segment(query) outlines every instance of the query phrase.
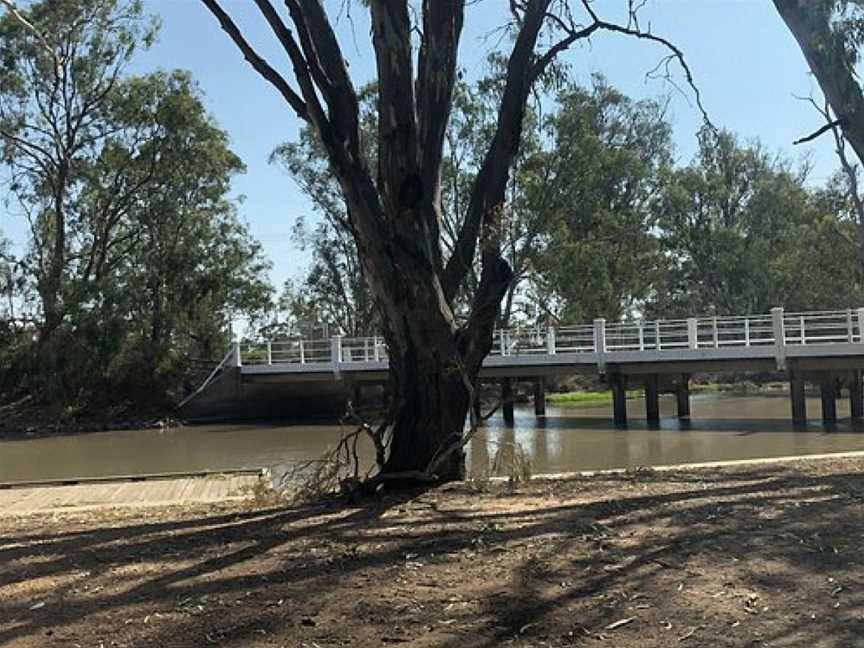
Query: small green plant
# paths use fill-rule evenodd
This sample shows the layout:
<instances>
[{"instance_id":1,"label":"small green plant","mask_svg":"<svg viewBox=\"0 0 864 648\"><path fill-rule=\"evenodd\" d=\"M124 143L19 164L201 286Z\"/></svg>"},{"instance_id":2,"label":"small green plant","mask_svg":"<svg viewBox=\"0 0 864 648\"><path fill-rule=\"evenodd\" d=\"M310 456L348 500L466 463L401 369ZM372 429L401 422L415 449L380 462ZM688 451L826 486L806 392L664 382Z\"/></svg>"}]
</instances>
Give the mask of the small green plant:
<instances>
[{"instance_id":1,"label":"small green plant","mask_svg":"<svg viewBox=\"0 0 864 648\"><path fill-rule=\"evenodd\" d=\"M578 408L579 407L587 407L609 403L613 400L611 391L577 391L575 392L555 393L547 395L547 401L557 406ZM639 395L638 390L628 390L626 394L628 398L633 398Z\"/></svg>"}]
</instances>

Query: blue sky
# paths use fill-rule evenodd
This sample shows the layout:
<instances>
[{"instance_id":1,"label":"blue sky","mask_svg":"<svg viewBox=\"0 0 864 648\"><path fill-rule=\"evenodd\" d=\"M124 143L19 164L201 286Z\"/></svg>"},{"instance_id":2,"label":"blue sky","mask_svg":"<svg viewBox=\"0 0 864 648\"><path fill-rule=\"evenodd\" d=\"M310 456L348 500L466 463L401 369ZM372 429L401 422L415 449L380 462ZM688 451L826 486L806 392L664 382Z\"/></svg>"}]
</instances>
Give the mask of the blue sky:
<instances>
[{"instance_id":1,"label":"blue sky","mask_svg":"<svg viewBox=\"0 0 864 648\"><path fill-rule=\"evenodd\" d=\"M675 42L685 53L713 122L738 133L746 140L760 139L766 146L794 158L809 154L813 167L812 182L823 182L836 167L829 137L804 147L793 147L790 142L822 125L813 108L793 97L817 91L798 49L768 0L649 0L641 14L642 26ZM247 173L235 179L233 195L244 197L239 212L274 264L272 279L278 287L286 278L299 276L309 259L290 242L291 225L299 215L312 215L311 207L286 174L268 164L268 156L277 143L297 137L299 122L277 93L251 69L199 0L145 0L146 10L162 17L161 36L152 49L138 56L131 71L141 73L160 67L189 69L200 84L209 111L231 137L233 147L247 165ZM661 47L614 34L599 34L588 44L579 45L564 56L577 78L587 83L592 73L601 72L615 86L634 98L671 96L671 112L678 160L685 163L696 150L695 134L702 120L689 96L683 97L662 80L646 80L645 76L666 53ZM460 56L469 79L482 74L485 57L501 43L493 33L507 6L506 0L481 0L469 8ZM354 1L351 19L339 16L338 29L354 80L359 84L371 78L375 63L368 48L368 24L362 4ZM223 7L233 15L257 50L282 70L287 70L284 56L250 0L223 0ZM24 225L9 213L0 219L0 230L20 244ZM594 6L601 15L618 18L626 0L596 0ZM325 0L327 6L337 12L343 0Z\"/></svg>"}]
</instances>

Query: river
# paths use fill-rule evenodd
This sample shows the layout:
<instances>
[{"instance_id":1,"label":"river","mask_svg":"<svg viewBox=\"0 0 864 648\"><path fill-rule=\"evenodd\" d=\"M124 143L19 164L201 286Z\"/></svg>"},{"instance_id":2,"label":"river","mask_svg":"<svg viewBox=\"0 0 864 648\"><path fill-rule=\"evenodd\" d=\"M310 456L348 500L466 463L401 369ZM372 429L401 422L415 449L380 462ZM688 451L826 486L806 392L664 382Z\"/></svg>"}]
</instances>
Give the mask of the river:
<instances>
[{"instance_id":1,"label":"river","mask_svg":"<svg viewBox=\"0 0 864 648\"><path fill-rule=\"evenodd\" d=\"M673 397L661 398L661 425L653 430L645 424L643 400L628 400L629 427L625 430L614 429L610 404L587 408L548 408L546 418L535 418L532 406L517 407L515 425L508 428L499 417L492 417L469 445L469 467L475 473L483 471L501 443L518 443L530 457L533 474L849 451L864 450L864 427L849 423L848 400L838 400L839 424L832 429L825 429L819 420L819 399L807 399L811 423L804 431L792 430L787 396L729 396L706 394L692 396L691 420L678 421ZM189 426L160 430L102 432L71 436L0 442L0 482L261 467L318 457L348 429L330 425L293 425L258 423Z\"/></svg>"}]
</instances>

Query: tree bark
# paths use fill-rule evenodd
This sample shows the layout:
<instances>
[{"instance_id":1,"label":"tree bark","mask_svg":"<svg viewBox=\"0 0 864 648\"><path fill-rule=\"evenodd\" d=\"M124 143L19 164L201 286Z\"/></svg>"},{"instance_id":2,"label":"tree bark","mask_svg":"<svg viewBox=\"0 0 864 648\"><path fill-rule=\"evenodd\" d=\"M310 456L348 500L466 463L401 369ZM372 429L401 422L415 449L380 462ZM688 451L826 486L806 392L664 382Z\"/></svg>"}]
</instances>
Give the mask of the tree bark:
<instances>
[{"instance_id":1,"label":"tree bark","mask_svg":"<svg viewBox=\"0 0 864 648\"><path fill-rule=\"evenodd\" d=\"M384 473L398 473L417 470L425 471L440 450L458 442L463 432L470 403L470 396L460 368L461 358L457 350L444 339L445 348L421 347L409 343L405 348L390 348L390 366L393 377L393 394L397 404L388 458L383 469ZM464 451L460 448L455 450L433 471L436 478L445 481L463 479L465 475ZM468 378L476 381L476 376Z\"/></svg>"}]
</instances>

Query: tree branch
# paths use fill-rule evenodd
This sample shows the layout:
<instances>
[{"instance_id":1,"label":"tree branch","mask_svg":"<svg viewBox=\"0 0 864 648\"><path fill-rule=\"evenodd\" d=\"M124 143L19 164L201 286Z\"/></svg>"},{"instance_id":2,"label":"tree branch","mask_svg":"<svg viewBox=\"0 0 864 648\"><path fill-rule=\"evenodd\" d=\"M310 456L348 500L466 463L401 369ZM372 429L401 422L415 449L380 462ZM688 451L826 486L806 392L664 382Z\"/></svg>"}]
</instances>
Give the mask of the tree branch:
<instances>
[{"instance_id":1,"label":"tree branch","mask_svg":"<svg viewBox=\"0 0 864 648\"><path fill-rule=\"evenodd\" d=\"M0 5L5 6L12 17L35 36L44 50L51 58L53 62L56 74L63 64L60 59L44 35L31 23L22 14L11 0L0 0Z\"/></svg>"},{"instance_id":2,"label":"tree branch","mask_svg":"<svg viewBox=\"0 0 864 648\"><path fill-rule=\"evenodd\" d=\"M688 85L694 94L696 105L702 115L704 122L713 128L710 118L704 106L699 88L696 84L691 70L682 50L669 40L665 38L640 29L636 17L636 13L641 5L634 5L631 0L629 11L629 20L627 26L616 24L600 19L591 6L589 0L581 0L584 7L594 21L592 25L582 30L582 32L592 29L622 34L643 40L647 40L661 45L671 52L671 58L675 59L683 72Z\"/></svg>"},{"instance_id":3,"label":"tree branch","mask_svg":"<svg viewBox=\"0 0 864 648\"><path fill-rule=\"evenodd\" d=\"M549 13L550 0L528 0L517 5L510 3L519 19L520 28L508 65L505 89L496 130L491 147L477 176L467 214L452 254L447 264L444 283L447 299L452 300L471 268L481 227L495 205L503 203L507 178L519 145L524 105L531 87L560 53L579 40L587 38L598 31L608 31L658 43L667 48L683 70L688 84L694 92L696 103L706 123L711 124L689 66L681 50L667 39L639 29L635 14L642 3L628 3L630 18L626 26L602 20L594 10L589 0L580 0L591 21L588 25L577 25L566 9L563 17ZM567 35L543 54L532 60L539 32L546 19L554 24Z\"/></svg>"},{"instance_id":4,"label":"tree branch","mask_svg":"<svg viewBox=\"0 0 864 648\"><path fill-rule=\"evenodd\" d=\"M424 187L419 186L417 129L415 109L410 18L406 0L370 0L370 9L378 77L378 147L379 189L382 193L386 213L394 216L419 205Z\"/></svg>"},{"instance_id":5,"label":"tree branch","mask_svg":"<svg viewBox=\"0 0 864 648\"><path fill-rule=\"evenodd\" d=\"M833 28L831 9L826 3L803 3L799 0L774 0L775 7L797 42L810 68L838 120L838 124L860 160L864 163L864 95L858 83L855 69L849 65L843 46ZM818 131L813 137L822 134ZM799 141L810 141L806 138Z\"/></svg>"},{"instance_id":6,"label":"tree branch","mask_svg":"<svg viewBox=\"0 0 864 648\"><path fill-rule=\"evenodd\" d=\"M320 87L330 110L330 120L335 130L338 139L349 141L348 149L352 158L359 163L363 162L360 149L359 128L359 105L355 89L351 81L341 49L320 0L286 0L286 4L300 35L300 41L307 59L321 77Z\"/></svg>"},{"instance_id":7,"label":"tree branch","mask_svg":"<svg viewBox=\"0 0 864 648\"><path fill-rule=\"evenodd\" d=\"M431 239L439 241L443 209L441 205L441 170L444 142L450 114L458 60L458 47L464 19L464 0L425 0L423 6L423 31L418 60L417 102L421 179L427 199L425 213ZM440 243L436 247L436 265L441 269Z\"/></svg>"},{"instance_id":8,"label":"tree branch","mask_svg":"<svg viewBox=\"0 0 864 648\"><path fill-rule=\"evenodd\" d=\"M290 87L287 81L254 50L245 39L235 24L219 4L217 0L201 0L204 4L217 19L221 27L230 37L241 51L245 58L259 74L273 85L282 95L298 116L305 121L310 120L306 104Z\"/></svg>"},{"instance_id":9,"label":"tree branch","mask_svg":"<svg viewBox=\"0 0 864 648\"><path fill-rule=\"evenodd\" d=\"M499 110L496 129L489 149L477 174L472 190L468 209L453 252L445 268L443 286L446 300L451 303L472 266L481 229L486 224L491 225L504 201L506 186L512 164L520 145L525 104L534 78L531 61L550 0L529 0L522 16L521 26L508 61L505 86Z\"/></svg>"},{"instance_id":10,"label":"tree branch","mask_svg":"<svg viewBox=\"0 0 864 648\"><path fill-rule=\"evenodd\" d=\"M836 127L844 125L846 120L842 117L831 121L818 129L809 135L793 141L794 146L812 141L816 139L825 133L834 130Z\"/></svg>"}]
</instances>

